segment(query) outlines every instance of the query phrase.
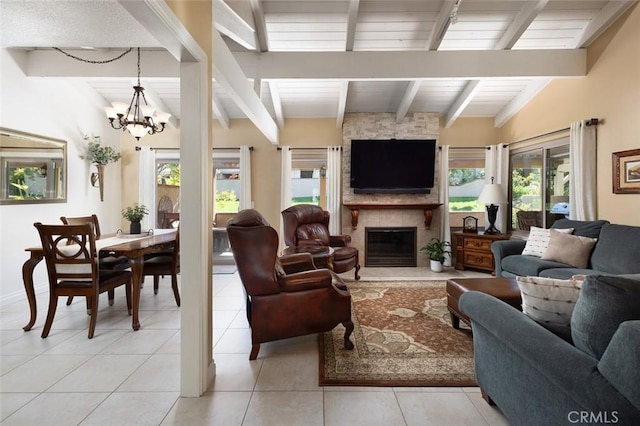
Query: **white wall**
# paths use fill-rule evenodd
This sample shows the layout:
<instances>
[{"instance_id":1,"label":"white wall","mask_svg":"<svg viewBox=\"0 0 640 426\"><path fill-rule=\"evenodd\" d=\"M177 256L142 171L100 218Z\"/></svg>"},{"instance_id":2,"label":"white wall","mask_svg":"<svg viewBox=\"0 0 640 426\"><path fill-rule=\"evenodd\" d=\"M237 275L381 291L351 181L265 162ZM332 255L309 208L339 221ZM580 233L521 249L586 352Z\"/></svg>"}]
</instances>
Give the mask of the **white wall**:
<instances>
[{"instance_id":1,"label":"white wall","mask_svg":"<svg viewBox=\"0 0 640 426\"><path fill-rule=\"evenodd\" d=\"M120 161L105 168L105 185L104 202L100 202L99 190L90 185L89 178L94 166L79 158L86 146L82 134L93 134L101 136L104 144L120 148L120 132L110 128L102 109L106 102L89 88L82 93L61 79L27 78L23 72L26 56L23 52L0 49L0 126L30 133L66 140L68 168L67 173L67 203L8 205L0 205L0 307L25 297L21 273L22 264L29 257L24 248L39 245L39 236L32 223L60 223L60 216L81 216L95 213L99 217L102 233L115 232L120 225L121 195L121 172ZM37 292L48 291L45 265L42 261L36 268L34 280ZM44 318L40 317L37 324L42 324ZM25 309L25 324L28 315Z\"/></svg>"}]
</instances>

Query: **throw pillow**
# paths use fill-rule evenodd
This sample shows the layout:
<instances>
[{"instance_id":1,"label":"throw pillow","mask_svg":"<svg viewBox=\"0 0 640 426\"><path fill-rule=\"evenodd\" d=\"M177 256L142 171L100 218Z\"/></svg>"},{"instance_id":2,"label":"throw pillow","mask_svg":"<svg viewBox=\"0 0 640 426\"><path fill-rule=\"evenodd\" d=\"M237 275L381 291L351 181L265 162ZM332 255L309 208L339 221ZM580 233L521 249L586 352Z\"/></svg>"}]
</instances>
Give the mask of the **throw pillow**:
<instances>
[{"instance_id":1,"label":"throw pillow","mask_svg":"<svg viewBox=\"0 0 640 426\"><path fill-rule=\"evenodd\" d=\"M540 257L548 247L550 239L550 231L551 230L532 226L524 249L521 255L530 255ZM565 229L556 229L555 231L561 232L569 234L573 232L573 228L567 228Z\"/></svg>"},{"instance_id":2,"label":"throw pillow","mask_svg":"<svg viewBox=\"0 0 640 426\"><path fill-rule=\"evenodd\" d=\"M541 258L545 260L549 260L567 264L580 269L587 268L592 250L598 238L591 238L565 234L551 229L549 244L547 248L542 255Z\"/></svg>"},{"instance_id":3,"label":"throw pillow","mask_svg":"<svg viewBox=\"0 0 640 426\"><path fill-rule=\"evenodd\" d=\"M571 334L575 346L590 355L600 359L619 325L626 320L640 320L640 278L633 278L611 275L589 275L585 280L571 319Z\"/></svg>"},{"instance_id":4,"label":"throw pillow","mask_svg":"<svg viewBox=\"0 0 640 426\"><path fill-rule=\"evenodd\" d=\"M552 278L530 276L528 277L517 277L516 280L521 292L523 313L556 334L568 339L571 335L570 326L572 313L580 292L581 280L577 275L569 280L563 280Z\"/></svg>"}]
</instances>

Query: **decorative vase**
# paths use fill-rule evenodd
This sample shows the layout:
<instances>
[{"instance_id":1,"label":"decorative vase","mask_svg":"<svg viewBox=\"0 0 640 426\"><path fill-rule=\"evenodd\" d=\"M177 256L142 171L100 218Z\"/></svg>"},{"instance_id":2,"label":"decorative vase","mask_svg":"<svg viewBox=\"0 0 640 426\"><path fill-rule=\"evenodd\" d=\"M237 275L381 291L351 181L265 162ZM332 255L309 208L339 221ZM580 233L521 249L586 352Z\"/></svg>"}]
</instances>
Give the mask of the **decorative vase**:
<instances>
[{"instance_id":1,"label":"decorative vase","mask_svg":"<svg viewBox=\"0 0 640 426\"><path fill-rule=\"evenodd\" d=\"M99 186L100 194L100 200L103 201L103 196L104 188L103 183L104 165L102 164L95 164L95 165L97 169L97 173L95 172L91 174L91 183L93 187ZM98 185L95 184L97 183Z\"/></svg>"},{"instance_id":2,"label":"decorative vase","mask_svg":"<svg viewBox=\"0 0 640 426\"><path fill-rule=\"evenodd\" d=\"M141 232L141 222L139 221L134 221L130 223L130 234L140 234Z\"/></svg>"},{"instance_id":3,"label":"decorative vase","mask_svg":"<svg viewBox=\"0 0 640 426\"><path fill-rule=\"evenodd\" d=\"M430 260L430 265L431 271L436 272L442 272L443 270L443 266L442 262L434 260Z\"/></svg>"}]
</instances>

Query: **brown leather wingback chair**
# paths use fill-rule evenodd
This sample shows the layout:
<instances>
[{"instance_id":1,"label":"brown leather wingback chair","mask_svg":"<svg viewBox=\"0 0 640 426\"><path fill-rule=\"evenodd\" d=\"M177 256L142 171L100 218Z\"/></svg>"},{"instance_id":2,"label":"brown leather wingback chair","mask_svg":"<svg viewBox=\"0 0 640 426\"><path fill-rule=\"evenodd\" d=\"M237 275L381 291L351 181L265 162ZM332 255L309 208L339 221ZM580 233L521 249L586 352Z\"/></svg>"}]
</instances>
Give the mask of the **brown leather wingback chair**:
<instances>
[{"instance_id":1,"label":"brown leather wingback chair","mask_svg":"<svg viewBox=\"0 0 640 426\"><path fill-rule=\"evenodd\" d=\"M249 360L256 359L261 343L331 330L341 322L345 328L344 343L346 349L353 349L353 343L348 339L354 328L351 318L351 296L343 281L333 272L327 269L314 269L301 272L286 274L278 261L278 235L260 213L252 209L241 211L229 221L227 229L234 258L245 290L247 318L251 328L252 340L252 347ZM291 255L306 259L312 267L311 255L307 253Z\"/></svg>"},{"instance_id":2,"label":"brown leather wingback chair","mask_svg":"<svg viewBox=\"0 0 640 426\"><path fill-rule=\"evenodd\" d=\"M328 227L330 218L329 212L323 210L320 206L307 204L300 204L288 208L282 211L283 221L283 231L285 244L289 247L307 244L318 244L332 247L334 251L333 268L336 273L343 273L355 268L355 279L360 280L359 271L360 267L358 249L349 246L351 235L330 235Z\"/></svg>"}]
</instances>

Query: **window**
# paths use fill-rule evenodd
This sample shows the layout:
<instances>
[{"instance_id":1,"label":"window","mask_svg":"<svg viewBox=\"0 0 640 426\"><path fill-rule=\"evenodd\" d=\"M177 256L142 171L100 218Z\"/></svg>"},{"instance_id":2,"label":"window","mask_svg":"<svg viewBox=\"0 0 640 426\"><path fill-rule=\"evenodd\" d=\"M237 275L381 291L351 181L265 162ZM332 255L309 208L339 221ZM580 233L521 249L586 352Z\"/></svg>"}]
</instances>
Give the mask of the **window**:
<instances>
[{"instance_id":1,"label":"window","mask_svg":"<svg viewBox=\"0 0 640 426\"><path fill-rule=\"evenodd\" d=\"M235 152L231 153L221 153L215 152L213 160L214 190L215 198L215 212L224 213L230 213L237 212L239 208L239 201L241 188L240 183L239 155ZM156 158L157 198L159 211L180 211L180 161L177 153L166 153L158 152Z\"/></svg>"},{"instance_id":2,"label":"window","mask_svg":"<svg viewBox=\"0 0 640 426\"><path fill-rule=\"evenodd\" d=\"M315 204L326 208L326 202L325 181L321 175L321 170L326 169L327 157L326 150L320 149L309 149L307 150L300 149L292 151L291 189L292 197L291 204Z\"/></svg>"},{"instance_id":3,"label":"window","mask_svg":"<svg viewBox=\"0 0 640 426\"><path fill-rule=\"evenodd\" d=\"M511 225L513 229L528 231L533 226L548 228L559 218L568 217L569 213L569 142L567 137L563 139L519 149L514 149L511 153L511 187L510 191L512 210Z\"/></svg>"},{"instance_id":4,"label":"window","mask_svg":"<svg viewBox=\"0 0 640 426\"><path fill-rule=\"evenodd\" d=\"M481 149L458 149L454 150L450 150L449 159L449 205L450 223L452 227L462 227L462 218L468 216L476 216L479 220L479 227L484 221L484 215L485 207L477 202L480 193L485 182L485 151Z\"/></svg>"}]
</instances>

